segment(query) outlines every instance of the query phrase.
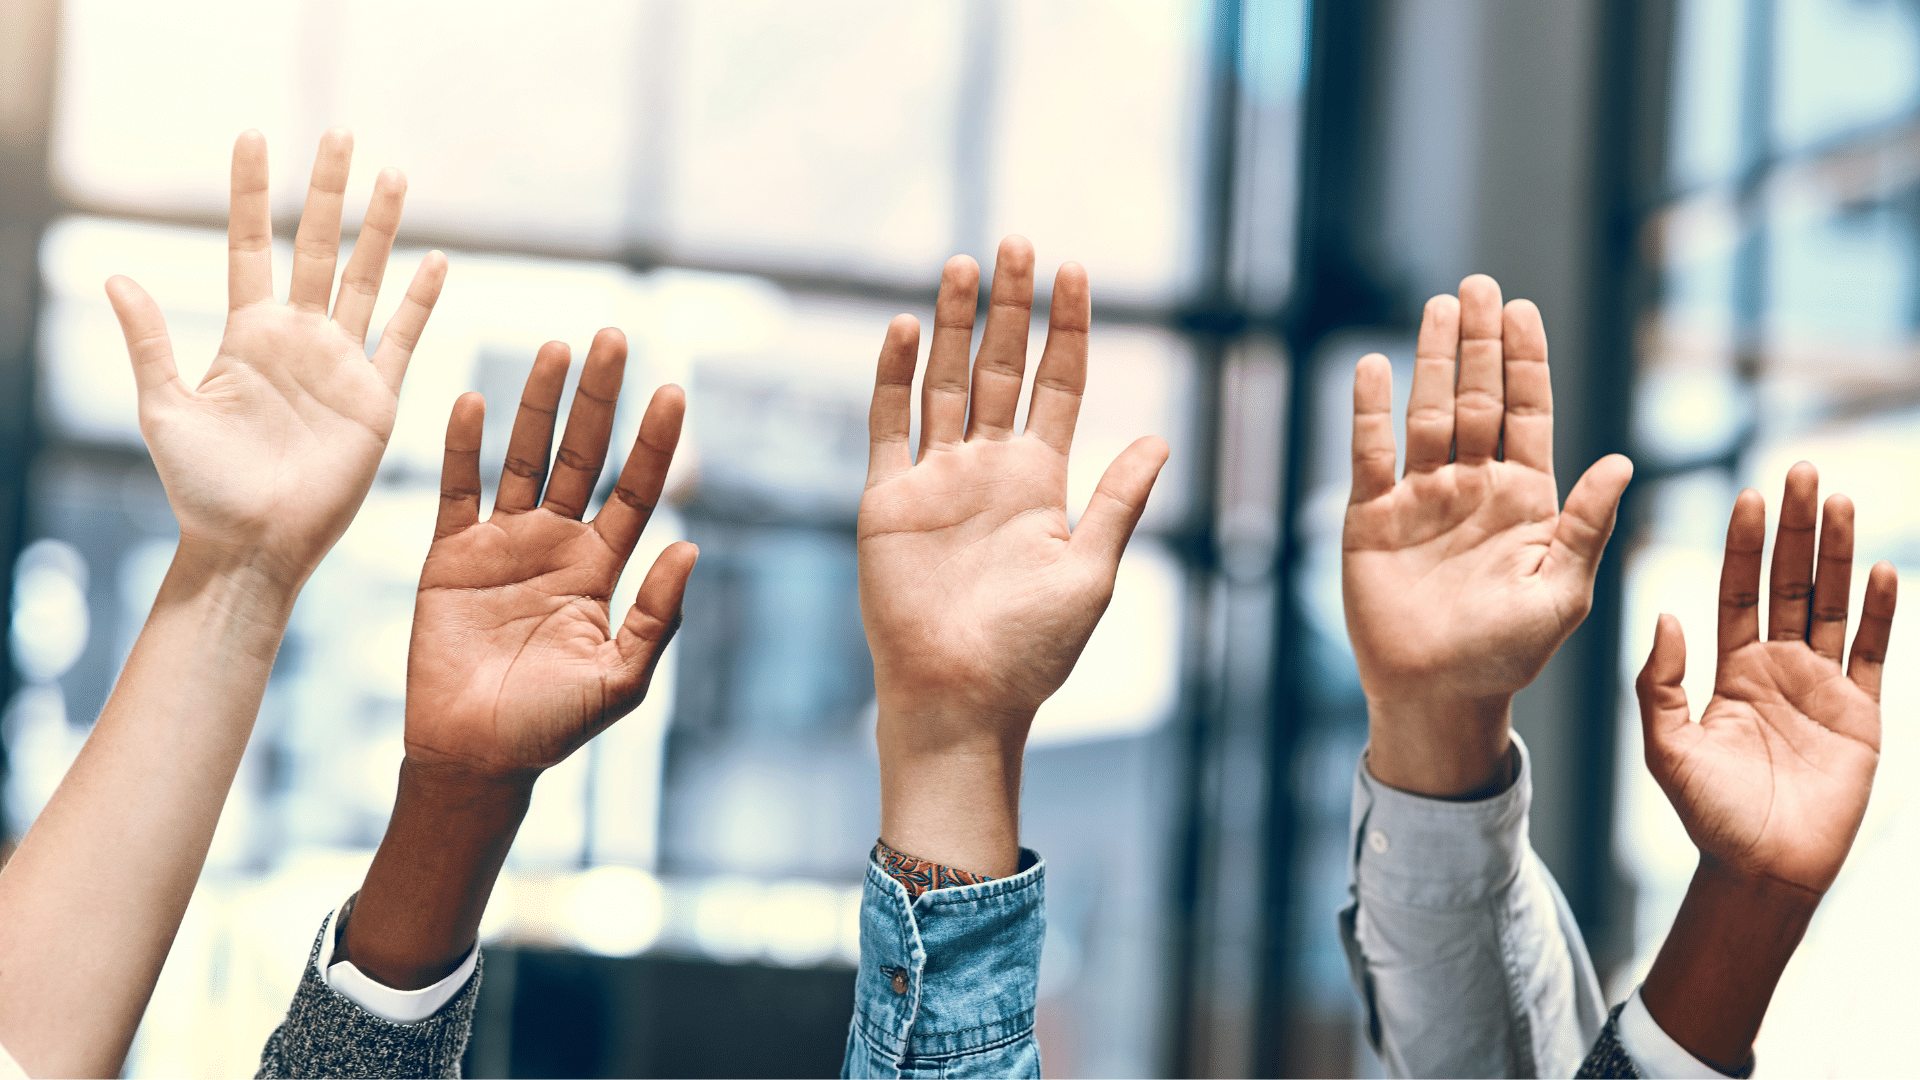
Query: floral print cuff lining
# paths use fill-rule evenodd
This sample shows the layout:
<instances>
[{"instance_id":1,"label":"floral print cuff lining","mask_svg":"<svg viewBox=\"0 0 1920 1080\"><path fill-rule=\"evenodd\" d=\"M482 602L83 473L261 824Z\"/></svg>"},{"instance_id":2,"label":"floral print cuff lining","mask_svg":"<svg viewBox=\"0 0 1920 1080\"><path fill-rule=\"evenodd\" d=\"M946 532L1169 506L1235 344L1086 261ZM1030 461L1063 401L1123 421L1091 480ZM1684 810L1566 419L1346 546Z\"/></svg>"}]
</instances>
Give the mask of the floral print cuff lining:
<instances>
[{"instance_id":1,"label":"floral print cuff lining","mask_svg":"<svg viewBox=\"0 0 1920 1080\"><path fill-rule=\"evenodd\" d=\"M871 857L876 864L905 888L910 898L916 898L932 890L976 884L994 880L991 876L971 872L928 861L896 851L877 839Z\"/></svg>"}]
</instances>

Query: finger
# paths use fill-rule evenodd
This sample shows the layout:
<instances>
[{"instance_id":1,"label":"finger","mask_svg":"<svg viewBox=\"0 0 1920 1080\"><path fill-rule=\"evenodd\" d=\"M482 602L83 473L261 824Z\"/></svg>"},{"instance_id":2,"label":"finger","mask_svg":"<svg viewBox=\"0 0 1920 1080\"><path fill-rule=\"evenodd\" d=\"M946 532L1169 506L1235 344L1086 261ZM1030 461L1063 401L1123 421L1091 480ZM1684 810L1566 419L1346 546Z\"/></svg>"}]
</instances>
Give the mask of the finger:
<instances>
[{"instance_id":1,"label":"finger","mask_svg":"<svg viewBox=\"0 0 1920 1080\"><path fill-rule=\"evenodd\" d=\"M1049 307L1049 326L1046 344L1036 374L1025 433L1036 437L1063 455L1069 453L1086 383L1091 312L1090 289L1086 272L1078 262L1068 262L1059 269Z\"/></svg>"},{"instance_id":2,"label":"finger","mask_svg":"<svg viewBox=\"0 0 1920 1080\"><path fill-rule=\"evenodd\" d=\"M229 225L229 306L232 310L272 298L273 289L271 263L272 233L266 140L259 131L250 129L238 136L232 156Z\"/></svg>"},{"instance_id":3,"label":"finger","mask_svg":"<svg viewBox=\"0 0 1920 1080\"><path fill-rule=\"evenodd\" d=\"M968 403L969 359L978 293L978 266L969 256L956 255L944 267L936 305L935 327L922 394L922 419L920 455L923 459L930 449L957 444L963 437Z\"/></svg>"},{"instance_id":4,"label":"finger","mask_svg":"<svg viewBox=\"0 0 1920 1080\"><path fill-rule=\"evenodd\" d=\"M870 457L867 486L871 487L908 471L913 463L908 441L911 429L911 395L919 342L919 324L912 316L904 314L895 317L889 325L879 358L875 388L869 415Z\"/></svg>"},{"instance_id":5,"label":"finger","mask_svg":"<svg viewBox=\"0 0 1920 1080\"><path fill-rule=\"evenodd\" d=\"M627 695L644 694L660 657L680 626L685 590L699 553L695 545L681 540L667 547L650 568L616 636L616 644L626 664Z\"/></svg>"},{"instance_id":6,"label":"finger","mask_svg":"<svg viewBox=\"0 0 1920 1080\"><path fill-rule=\"evenodd\" d=\"M1842 663L1850 597L1850 583L1854 544L1854 507L1846 495L1837 494L1826 500L1819 538L1819 559L1810 615L1808 641L1813 650L1838 664Z\"/></svg>"},{"instance_id":7,"label":"finger","mask_svg":"<svg viewBox=\"0 0 1920 1080\"><path fill-rule=\"evenodd\" d=\"M1718 651L1721 661L1734 651L1759 639L1758 605L1760 572L1765 526L1765 506L1763 497L1754 489L1745 489L1737 499L1730 519L1719 589Z\"/></svg>"},{"instance_id":8,"label":"finger","mask_svg":"<svg viewBox=\"0 0 1920 1080\"><path fill-rule=\"evenodd\" d=\"M386 325L372 362L392 391L397 395L405 376L413 352L438 299L447 274L447 263L444 254L436 250L425 255L398 309Z\"/></svg>"},{"instance_id":9,"label":"finger","mask_svg":"<svg viewBox=\"0 0 1920 1080\"><path fill-rule=\"evenodd\" d=\"M435 536L436 540L465 529L478 521L481 491L479 462L485 411L484 398L479 393L469 392L460 396L454 404L447 429Z\"/></svg>"},{"instance_id":10,"label":"finger","mask_svg":"<svg viewBox=\"0 0 1920 1080\"><path fill-rule=\"evenodd\" d=\"M1494 279L1478 273L1463 280L1460 287L1460 363L1454 403L1455 462L1474 466L1492 459L1496 451L1504 416L1503 320L1500 289Z\"/></svg>"},{"instance_id":11,"label":"finger","mask_svg":"<svg viewBox=\"0 0 1920 1080\"><path fill-rule=\"evenodd\" d=\"M1686 694L1682 684L1685 672L1686 652L1683 631L1678 619L1669 613L1658 616L1653 648L1635 683L1635 689L1642 720L1646 750L1650 758L1677 731L1689 722L1690 717Z\"/></svg>"},{"instance_id":12,"label":"finger","mask_svg":"<svg viewBox=\"0 0 1920 1080\"><path fill-rule=\"evenodd\" d=\"M1612 454L1595 463L1582 476L1570 493L1556 525L1548 556L1548 571L1566 593L1590 599L1592 587L1606 545L1615 526L1619 503L1633 475L1633 463L1623 455Z\"/></svg>"},{"instance_id":13,"label":"finger","mask_svg":"<svg viewBox=\"0 0 1920 1080\"><path fill-rule=\"evenodd\" d=\"M1460 303L1454 296L1442 294L1428 300L1417 340L1415 369L1406 420L1408 443L1406 474L1434 471L1451 460L1454 432L1456 356L1459 347Z\"/></svg>"},{"instance_id":14,"label":"finger","mask_svg":"<svg viewBox=\"0 0 1920 1080\"><path fill-rule=\"evenodd\" d=\"M570 362L570 350L563 342L551 341L540 347L524 388L512 430L496 497L495 513L524 513L538 507L546 475L557 412Z\"/></svg>"},{"instance_id":15,"label":"finger","mask_svg":"<svg viewBox=\"0 0 1920 1080\"><path fill-rule=\"evenodd\" d=\"M1073 550L1109 569L1115 569L1142 514L1155 479L1170 453L1167 443L1158 437L1148 436L1135 440L1107 469L1072 534L1070 545Z\"/></svg>"},{"instance_id":16,"label":"finger","mask_svg":"<svg viewBox=\"0 0 1920 1080\"><path fill-rule=\"evenodd\" d=\"M1540 312L1532 301L1521 299L1506 304L1503 314L1501 347L1504 367L1504 426L1501 436L1502 458L1551 475L1553 471L1553 409L1547 338Z\"/></svg>"},{"instance_id":17,"label":"finger","mask_svg":"<svg viewBox=\"0 0 1920 1080\"><path fill-rule=\"evenodd\" d=\"M343 201L350 167L353 141L350 131L337 126L323 133L313 169L310 187L295 239L289 306L302 311L326 313L331 294L338 250Z\"/></svg>"},{"instance_id":18,"label":"finger","mask_svg":"<svg viewBox=\"0 0 1920 1080\"><path fill-rule=\"evenodd\" d=\"M576 519L582 516L603 471L627 355L627 342L621 330L609 327L596 333L575 390L568 421L551 473L543 507L551 512Z\"/></svg>"},{"instance_id":19,"label":"finger","mask_svg":"<svg viewBox=\"0 0 1920 1080\"><path fill-rule=\"evenodd\" d=\"M966 438L982 437L1001 439L1011 437L1024 376L1029 328L1031 323L1034 280L1034 256L1032 246L1024 237L1015 235L1003 239L997 255L986 324L972 372L971 409Z\"/></svg>"},{"instance_id":20,"label":"finger","mask_svg":"<svg viewBox=\"0 0 1920 1080\"><path fill-rule=\"evenodd\" d=\"M679 386L669 384L656 390L649 403L634 444L611 496L592 523L623 567L660 498L679 438L685 410L685 394Z\"/></svg>"},{"instance_id":21,"label":"finger","mask_svg":"<svg viewBox=\"0 0 1920 1080\"><path fill-rule=\"evenodd\" d=\"M164 317L158 306L141 286L125 276L114 276L105 284L109 300L123 330L139 394L144 399L154 391L172 384L182 391L186 389L179 381Z\"/></svg>"},{"instance_id":22,"label":"finger","mask_svg":"<svg viewBox=\"0 0 1920 1080\"><path fill-rule=\"evenodd\" d=\"M407 186L405 177L398 169L388 168L380 173L349 262L341 278L339 293L335 300L333 319L356 343L364 341L400 221Z\"/></svg>"},{"instance_id":23,"label":"finger","mask_svg":"<svg viewBox=\"0 0 1920 1080\"><path fill-rule=\"evenodd\" d=\"M1898 576L1892 563L1881 560L1870 571L1859 629L1856 634L1848 667L1848 677L1878 702L1880 697L1883 668L1896 604Z\"/></svg>"},{"instance_id":24,"label":"finger","mask_svg":"<svg viewBox=\"0 0 1920 1080\"><path fill-rule=\"evenodd\" d=\"M1393 489L1396 451L1392 422L1392 384L1391 365L1385 356L1375 353L1362 358L1355 370L1352 451L1353 483L1350 504L1360 504L1384 495Z\"/></svg>"},{"instance_id":25,"label":"finger","mask_svg":"<svg viewBox=\"0 0 1920 1080\"><path fill-rule=\"evenodd\" d=\"M1801 641L1806 639L1811 596L1813 592L1813 567L1816 534L1818 477L1815 468L1803 460L1793 466L1786 479L1770 573L1768 616L1768 640Z\"/></svg>"}]
</instances>

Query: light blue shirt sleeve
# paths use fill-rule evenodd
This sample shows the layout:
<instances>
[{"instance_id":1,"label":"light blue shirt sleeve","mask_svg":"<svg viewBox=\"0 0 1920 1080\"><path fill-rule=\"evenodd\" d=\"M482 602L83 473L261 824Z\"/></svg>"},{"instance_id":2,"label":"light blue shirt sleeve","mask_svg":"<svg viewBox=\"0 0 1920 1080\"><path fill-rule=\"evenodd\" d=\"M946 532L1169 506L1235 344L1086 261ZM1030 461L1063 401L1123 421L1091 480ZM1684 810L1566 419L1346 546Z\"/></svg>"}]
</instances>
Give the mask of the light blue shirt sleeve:
<instances>
[{"instance_id":1,"label":"light blue shirt sleeve","mask_svg":"<svg viewBox=\"0 0 1920 1080\"><path fill-rule=\"evenodd\" d=\"M1022 850L1021 871L1012 876L962 887L932 890L916 898L877 865L868 865L861 910L860 960L842 1077L1040 1077L1040 1055L1034 1032L1039 965L1045 933L1044 864L1032 851Z\"/></svg>"},{"instance_id":2,"label":"light blue shirt sleeve","mask_svg":"<svg viewBox=\"0 0 1920 1080\"><path fill-rule=\"evenodd\" d=\"M1366 1014L1367 1034L1390 1077L1572 1077L1607 1019L1602 993L1578 926L1556 883L1527 840L1532 771L1524 743L1515 735L1519 776L1506 792L1482 801L1456 802L1424 798L1391 788L1370 777L1363 754L1355 775L1350 834L1350 901L1339 915L1339 931Z\"/></svg>"}]
</instances>

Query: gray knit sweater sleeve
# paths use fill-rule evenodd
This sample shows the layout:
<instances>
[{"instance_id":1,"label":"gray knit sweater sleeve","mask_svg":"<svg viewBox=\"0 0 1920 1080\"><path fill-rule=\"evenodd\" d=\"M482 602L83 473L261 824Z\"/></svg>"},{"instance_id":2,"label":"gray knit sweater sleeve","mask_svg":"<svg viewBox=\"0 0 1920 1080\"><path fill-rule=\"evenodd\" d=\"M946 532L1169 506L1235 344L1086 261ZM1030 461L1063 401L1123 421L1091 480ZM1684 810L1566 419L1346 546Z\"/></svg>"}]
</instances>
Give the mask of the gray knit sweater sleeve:
<instances>
[{"instance_id":1,"label":"gray knit sweater sleeve","mask_svg":"<svg viewBox=\"0 0 1920 1080\"><path fill-rule=\"evenodd\" d=\"M414 1024L395 1024L374 1015L321 981L315 968L326 933L322 925L283 1023L270 1035L262 1054L257 1078L328 1077L412 1077L457 1078L471 1031L483 957L460 992L433 1016Z\"/></svg>"},{"instance_id":2,"label":"gray knit sweater sleeve","mask_svg":"<svg viewBox=\"0 0 1920 1080\"><path fill-rule=\"evenodd\" d=\"M1581 1078L1623 1078L1634 1080L1642 1075L1636 1064L1620 1044L1618 1033L1619 1018L1625 1003L1613 1008L1606 1023L1576 1075L1577 1080Z\"/></svg>"}]
</instances>

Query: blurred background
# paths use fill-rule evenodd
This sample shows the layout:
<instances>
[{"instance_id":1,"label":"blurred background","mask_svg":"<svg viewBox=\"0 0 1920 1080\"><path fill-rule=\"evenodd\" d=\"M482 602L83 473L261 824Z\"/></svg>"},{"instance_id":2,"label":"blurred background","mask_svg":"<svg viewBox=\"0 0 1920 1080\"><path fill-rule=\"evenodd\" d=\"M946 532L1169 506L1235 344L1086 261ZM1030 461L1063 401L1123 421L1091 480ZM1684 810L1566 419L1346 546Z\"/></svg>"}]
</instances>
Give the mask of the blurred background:
<instances>
[{"instance_id":1,"label":"blurred background","mask_svg":"<svg viewBox=\"0 0 1920 1080\"><path fill-rule=\"evenodd\" d=\"M878 825L871 670L858 615L852 541L873 358L891 314L929 316L940 263L1019 231L1037 244L1043 282L1067 258L1089 267L1096 301L1090 384L1074 454L1073 505L1133 436L1163 434L1175 451L1079 669L1034 726L1023 834L1051 863L1039 1033L1050 1075L1376 1075L1332 919L1345 894L1347 797L1366 722L1342 618L1337 567L1353 360L1376 348L1393 358L1403 404L1421 302L1477 270L1541 304L1553 342L1562 491L1601 453L1628 451L1639 467L1587 621L1516 708L1537 767L1533 839L1568 894L1615 1000L1646 970L1692 869L1692 849L1645 770L1628 686L1659 610L1679 613L1703 656L1726 512L1744 484L1776 497L1787 466L1805 456L1860 505L1858 556L1920 570L1920 338L1920 7L1911 0L832 0L803 6L729 0L440 5L412 0L217 0L183 10L106 0L15 0L0 7L0 557L8 629L0 838L26 830L92 725L169 560L176 529L139 437L124 347L100 285L114 272L139 279L165 308L185 377L211 357L222 326L227 155L238 131L259 127L271 146L278 236L291 238L319 131L343 123L358 136L350 230L382 165L406 171L411 195L378 326L427 247L448 250L451 278L414 360L380 481L301 599L200 885L128 1066L129 1076L244 1075L285 1006L322 916L357 886L393 801L412 588L430 535L445 411L460 391L516 395L538 343L621 325L633 344L615 445L626 446L655 384L687 386L691 413L672 483L622 593L672 539L702 545L684 627L643 707L544 778L482 928L490 956L466 1075L831 1075L851 1004L859 876ZM1832 1033L1901 1030L1920 938L1906 923L1920 819L1906 736L1920 715L1896 633L1881 785L1853 861L1787 976L1759 1050L1774 1075L1878 1074L1906 1068L1897 1040ZM511 410L492 411L484 457L498 460ZM1712 667L1695 659L1689 697L1705 701Z\"/></svg>"}]
</instances>

